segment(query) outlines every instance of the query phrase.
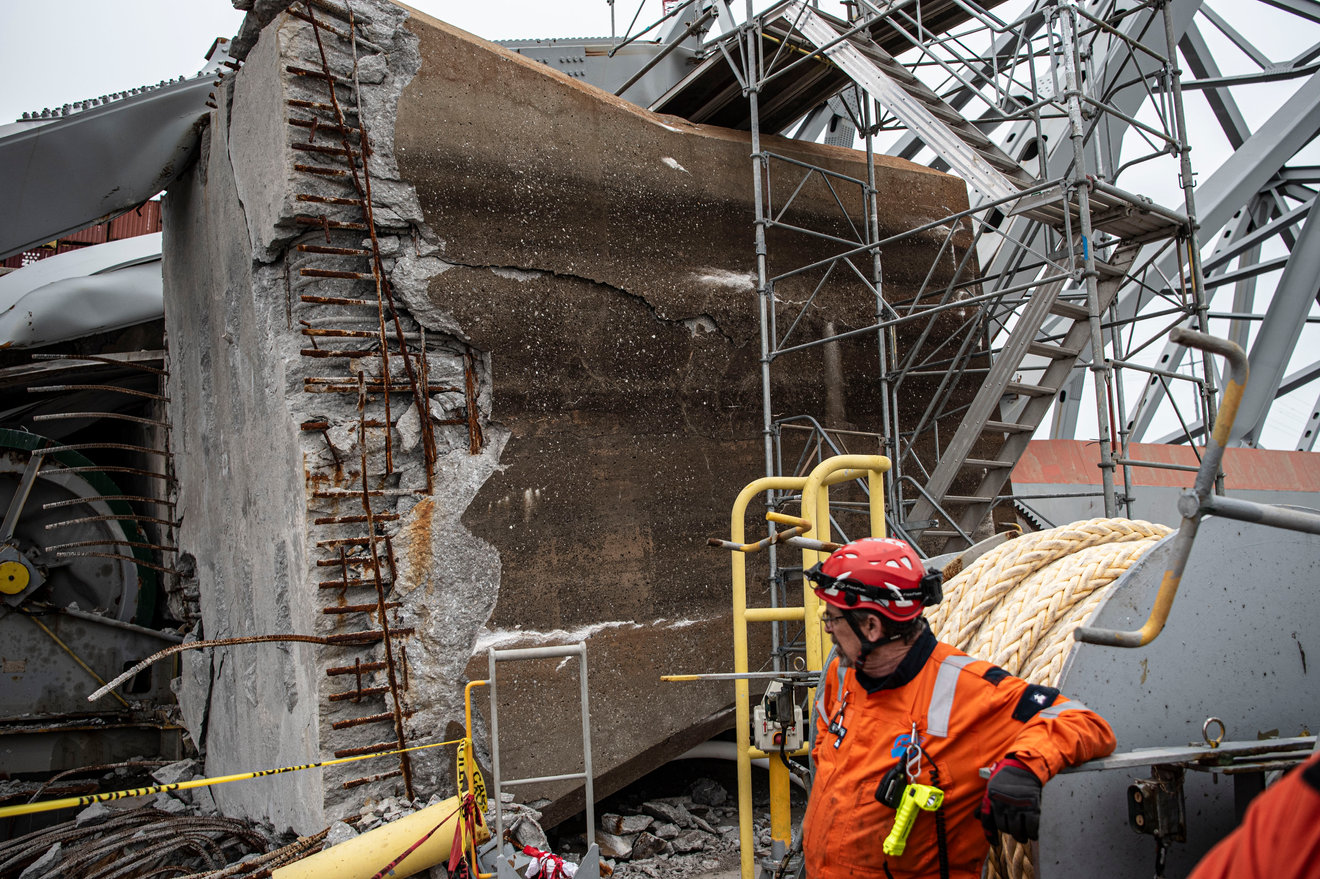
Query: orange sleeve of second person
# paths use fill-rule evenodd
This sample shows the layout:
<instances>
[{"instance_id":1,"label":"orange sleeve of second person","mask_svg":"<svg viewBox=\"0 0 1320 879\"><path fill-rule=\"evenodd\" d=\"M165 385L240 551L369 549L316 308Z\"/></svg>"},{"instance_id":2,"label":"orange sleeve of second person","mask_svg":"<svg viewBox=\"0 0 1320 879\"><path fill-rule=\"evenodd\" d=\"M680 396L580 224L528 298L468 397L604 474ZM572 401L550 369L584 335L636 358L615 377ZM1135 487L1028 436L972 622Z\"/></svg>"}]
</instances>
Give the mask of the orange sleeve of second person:
<instances>
[{"instance_id":1,"label":"orange sleeve of second person","mask_svg":"<svg viewBox=\"0 0 1320 879\"><path fill-rule=\"evenodd\" d=\"M1249 807L1241 825L1211 850L1194 869L1189 879L1304 879L1315 876L1320 868L1320 754L1316 754L1257 797Z\"/></svg>"}]
</instances>

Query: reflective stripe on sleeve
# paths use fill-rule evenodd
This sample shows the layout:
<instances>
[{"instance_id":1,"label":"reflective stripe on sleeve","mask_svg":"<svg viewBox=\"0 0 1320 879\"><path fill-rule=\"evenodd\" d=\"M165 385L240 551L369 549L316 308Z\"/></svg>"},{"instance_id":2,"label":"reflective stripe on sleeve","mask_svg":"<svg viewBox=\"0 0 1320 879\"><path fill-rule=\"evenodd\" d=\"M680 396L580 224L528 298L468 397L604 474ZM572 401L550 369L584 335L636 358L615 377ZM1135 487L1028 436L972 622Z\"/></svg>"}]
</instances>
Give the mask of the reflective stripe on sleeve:
<instances>
[{"instance_id":1,"label":"reflective stripe on sleeve","mask_svg":"<svg viewBox=\"0 0 1320 879\"><path fill-rule=\"evenodd\" d=\"M1041 710L1037 716L1048 718L1056 717L1065 711L1074 710L1089 710L1084 704L1076 700L1070 700L1063 702L1057 703Z\"/></svg>"},{"instance_id":2,"label":"reflective stripe on sleeve","mask_svg":"<svg viewBox=\"0 0 1320 879\"><path fill-rule=\"evenodd\" d=\"M927 733L932 736L947 737L953 706L954 697L959 676L965 667L976 660L972 657L965 655L955 655L942 659L933 689L930 704L927 711Z\"/></svg>"}]
</instances>

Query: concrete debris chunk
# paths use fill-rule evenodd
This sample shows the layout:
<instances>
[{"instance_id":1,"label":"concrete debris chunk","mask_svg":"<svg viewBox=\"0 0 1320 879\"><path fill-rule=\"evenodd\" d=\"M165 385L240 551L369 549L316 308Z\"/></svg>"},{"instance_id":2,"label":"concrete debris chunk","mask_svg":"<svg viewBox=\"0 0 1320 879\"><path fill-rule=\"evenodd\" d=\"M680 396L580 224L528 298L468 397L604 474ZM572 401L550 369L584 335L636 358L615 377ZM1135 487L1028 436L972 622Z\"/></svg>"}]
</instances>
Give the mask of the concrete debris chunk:
<instances>
[{"instance_id":1,"label":"concrete debris chunk","mask_svg":"<svg viewBox=\"0 0 1320 879\"><path fill-rule=\"evenodd\" d=\"M206 787L192 789L184 793L190 795L188 801L201 815L214 815L219 813L219 809L215 802L211 789Z\"/></svg>"},{"instance_id":2,"label":"concrete debris chunk","mask_svg":"<svg viewBox=\"0 0 1320 879\"><path fill-rule=\"evenodd\" d=\"M639 833L647 829L655 821L651 816L641 814L624 816L608 813L601 816L600 827L610 833L621 835L630 835Z\"/></svg>"},{"instance_id":3,"label":"concrete debris chunk","mask_svg":"<svg viewBox=\"0 0 1320 879\"><path fill-rule=\"evenodd\" d=\"M75 819L76 826L81 827L90 824L98 823L110 816L114 811L103 803L94 803L78 813Z\"/></svg>"},{"instance_id":4,"label":"concrete debris chunk","mask_svg":"<svg viewBox=\"0 0 1320 879\"><path fill-rule=\"evenodd\" d=\"M681 827L693 827L693 817L687 809L675 803L662 800L654 800L641 804L642 811L654 817Z\"/></svg>"},{"instance_id":5,"label":"concrete debris chunk","mask_svg":"<svg viewBox=\"0 0 1320 879\"><path fill-rule=\"evenodd\" d=\"M675 824L666 822L655 825L652 831L655 835L663 839L671 840L677 837L681 833L681 829Z\"/></svg>"},{"instance_id":6,"label":"concrete debris chunk","mask_svg":"<svg viewBox=\"0 0 1320 879\"><path fill-rule=\"evenodd\" d=\"M633 845L627 838L598 829L595 834L595 842L599 847L602 858L627 859L633 856Z\"/></svg>"},{"instance_id":7,"label":"concrete debris chunk","mask_svg":"<svg viewBox=\"0 0 1320 879\"><path fill-rule=\"evenodd\" d=\"M696 829L684 832L670 842L674 850L681 853L685 853L697 851L704 851L707 847L708 834Z\"/></svg>"},{"instance_id":8,"label":"concrete debris chunk","mask_svg":"<svg viewBox=\"0 0 1320 879\"><path fill-rule=\"evenodd\" d=\"M353 838L359 835L357 831L343 821L336 821L330 827L325 840L325 846L330 847Z\"/></svg>"},{"instance_id":9,"label":"concrete debris chunk","mask_svg":"<svg viewBox=\"0 0 1320 879\"><path fill-rule=\"evenodd\" d=\"M692 784L689 794L693 802L697 804L712 806L720 806L725 804L729 798L728 791L720 784L709 778L701 778Z\"/></svg>"},{"instance_id":10,"label":"concrete debris chunk","mask_svg":"<svg viewBox=\"0 0 1320 879\"><path fill-rule=\"evenodd\" d=\"M183 759L151 771L151 776L158 784L167 785L189 780L196 776L196 761L192 759Z\"/></svg>"},{"instance_id":11,"label":"concrete debris chunk","mask_svg":"<svg viewBox=\"0 0 1320 879\"><path fill-rule=\"evenodd\" d=\"M179 814L188 811L188 804L165 793L161 793L156 795L153 801L153 806L157 809L164 812L172 814Z\"/></svg>"},{"instance_id":12,"label":"concrete debris chunk","mask_svg":"<svg viewBox=\"0 0 1320 879\"><path fill-rule=\"evenodd\" d=\"M504 821L507 831L518 847L531 846L541 850L549 850L550 846L547 836L536 819L541 814L532 810L526 810L524 814L514 816L511 821L509 812L505 812Z\"/></svg>"},{"instance_id":13,"label":"concrete debris chunk","mask_svg":"<svg viewBox=\"0 0 1320 879\"><path fill-rule=\"evenodd\" d=\"M19 879L43 879L47 876L56 875L51 869L61 861L62 844L56 843L49 848L41 857L30 865L19 875Z\"/></svg>"},{"instance_id":14,"label":"concrete debris chunk","mask_svg":"<svg viewBox=\"0 0 1320 879\"><path fill-rule=\"evenodd\" d=\"M635 859L646 859L667 853L670 849L670 845L667 841L648 832L642 831L633 842L631 857Z\"/></svg>"}]
</instances>

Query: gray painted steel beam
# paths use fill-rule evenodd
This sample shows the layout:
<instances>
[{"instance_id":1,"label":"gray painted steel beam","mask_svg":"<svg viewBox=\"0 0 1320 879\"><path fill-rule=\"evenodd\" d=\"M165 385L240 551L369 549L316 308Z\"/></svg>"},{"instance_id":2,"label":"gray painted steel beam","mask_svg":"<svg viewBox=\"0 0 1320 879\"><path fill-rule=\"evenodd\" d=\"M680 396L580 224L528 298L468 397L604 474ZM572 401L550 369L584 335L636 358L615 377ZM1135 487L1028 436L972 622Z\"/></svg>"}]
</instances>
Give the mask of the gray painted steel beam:
<instances>
[{"instance_id":1,"label":"gray painted steel beam","mask_svg":"<svg viewBox=\"0 0 1320 879\"><path fill-rule=\"evenodd\" d=\"M1264 123L1241 148L1236 151L1197 188L1198 219L1203 230L1220 230L1256 193L1260 192L1285 163L1320 132L1320 76L1309 80ZM1119 309L1121 319L1130 319L1149 302L1154 294L1144 289L1135 289L1120 298ZM1167 255L1158 265L1165 275L1173 275L1176 268L1171 255Z\"/></svg>"},{"instance_id":2,"label":"gray painted steel beam","mask_svg":"<svg viewBox=\"0 0 1320 879\"><path fill-rule=\"evenodd\" d=\"M1213 291L1227 283L1235 283L1234 313L1249 313L1252 307L1248 300L1254 301L1254 284L1259 271L1286 267L1286 260L1273 265L1258 263L1260 245L1272 237L1279 235L1307 216L1313 201L1267 223L1258 222L1268 212L1273 201L1264 195L1256 195L1251 203L1229 221L1227 236L1222 238L1203 266L1207 279L1207 290ZM1131 410L1133 414L1128 426L1133 441L1140 441L1148 431L1167 389L1164 383L1151 378L1144 387L1140 398ZM1157 364L1163 369L1176 372L1181 366L1187 349L1169 340ZM1248 320L1234 320L1230 326L1229 338L1245 350L1248 343L1249 324ZM1237 257L1243 257L1244 268L1234 272L1227 272L1227 266ZM1187 320L1181 326L1191 328L1192 320ZM1173 435L1182 438L1181 431ZM1250 228L1254 221L1258 227Z\"/></svg>"},{"instance_id":3,"label":"gray painted steel beam","mask_svg":"<svg viewBox=\"0 0 1320 879\"><path fill-rule=\"evenodd\" d=\"M1257 217L1254 229L1246 234L1240 234L1240 230L1234 229L1234 233L1221 242L1203 264L1204 271L1208 273L1220 270L1235 258L1257 248L1271 237L1282 235L1284 231L1303 221L1314 204L1312 200L1275 217L1269 219ZM1252 213L1251 206L1261 201L1263 197L1256 197L1243 212L1243 219Z\"/></svg>"},{"instance_id":4,"label":"gray painted steel beam","mask_svg":"<svg viewBox=\"0 0 1320 879\"><path fill-rule=\"evenodd\" d=\"M1317 435L1320 431L1320 397L1318 397L1308 417L1296 447L1298 451L1313 451Z\"/></svg>"},{"instance_id":5,"label":"gray painted steel beam","mask_svg":"<svg viewBox=\"0 0 1320 879\"><path fill-rule=\"evenodd\" d=\"M4 258L113 217L146 201L165 189L188 165L197 147L196 126L207 114L206 99L214 84L209 74L145 92L0 139L0 191L6 194L6 209L0 213L0 258Z\"/></svg>"},{"instance_id":6,"label":"gray painted steel beam","mask_svg":"<svg viewBox=\"0 0 1320 879\"><path fill-rule=\"evenodd\" d=\"M1281 167L1320 131L1320 76L1309 80L1240 148L1200 185L1197 190L1198 218L1203 229L1214 230L1222 228L1258 193L1264 190ZM1164 397L1163 385L1150 385L1128 420L1133 424L1132 441L1140 441L1149 426L1153 411ZM1131 320L1155 295L1145 288L1134 288L1120 298L1118 309L1120 320ZM1167 277L1177 269L1171 252L1158 261L1157 268Z\"/></svg>"},{"instance_id":7,"label":"gray painted steel beam","mask_svg":"<svg viewBox=\"0 0 1320 879\"><path fill-rule=\"evenodd\" d=\"M1320 378L1320 360L1285 377L1276 393L1276 399L1287 395ZM1181 429L1163 436L1154 442L1162 444L1181 443L1187 441L1188 433L1193 440L1203 435L1204 427L1200 419L1188 424L1188 430L1186 434Z\"/></svg>"},{"instance_id":8,"label":"gray painted steel beam","mask_svg":"<svg viewBox=\"0 0 1320 879\"><path fill-rule=\"evenodd\" d=\"M1223 131L1234 149L1241 147L1250 135L1250 129L1228 89L1206 89L1206 98ZM1194 22L1184 34L1179 46L1195 76L1201 79L1216 78L1222 75L1214 59L1212 51Z\"/></svg>"},{"instance_id":9,"label":"gray painted steel beam","mask_svg":"<svg viewBox=\"0 0 1320 879\"><path fill-rule=\"evenodd\" d=\"M1315 0L1261 0L1266 4L1320 24L1320 3Z\"/></svg>"},{"instance_id":10,"label":"gray painted steel beam","mask_svg":"<svg viewBox=\"0 0 1320 879\"><path fill-rule=\"evenodd\" d=\"M1250 378L1243 394L1229 443L1240 445L1256 445L1267 415L1311 308L1316 302L1317 280L1320 276L1320 216L1312 212L1308 217L1275 292L1249 355Z\"/></svg>"}]
</instances>

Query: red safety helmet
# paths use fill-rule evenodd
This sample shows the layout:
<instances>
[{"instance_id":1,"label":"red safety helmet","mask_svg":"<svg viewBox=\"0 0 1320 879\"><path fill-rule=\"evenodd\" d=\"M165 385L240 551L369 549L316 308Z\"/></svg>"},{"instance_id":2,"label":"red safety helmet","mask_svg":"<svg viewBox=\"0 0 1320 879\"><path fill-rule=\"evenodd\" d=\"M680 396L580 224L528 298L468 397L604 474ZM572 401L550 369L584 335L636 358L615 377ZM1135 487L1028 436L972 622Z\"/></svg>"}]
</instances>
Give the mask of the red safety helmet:
<instances>
[{"instance_id":1,"label":"red safety helmet","mask_svg":"<svg viewBox=\"0 0 1320 879\"><path fill-rule=\"evenodd\" d=\"M924 607L938 604L942 597L942 575L938 572L927 573L920 558L906 541L889 538L865 538L845 545L805 573L815 585L815 593L821 600L843 610L864 609L876 612L896 622L910 621L920 615Z\"/></svg>"}]
</instances>

